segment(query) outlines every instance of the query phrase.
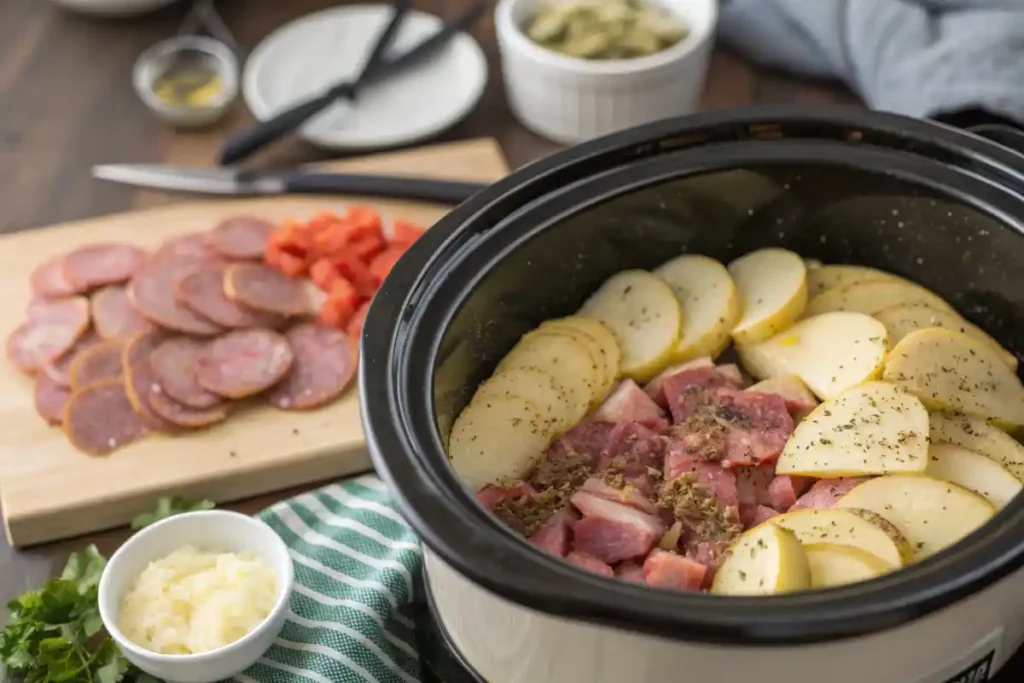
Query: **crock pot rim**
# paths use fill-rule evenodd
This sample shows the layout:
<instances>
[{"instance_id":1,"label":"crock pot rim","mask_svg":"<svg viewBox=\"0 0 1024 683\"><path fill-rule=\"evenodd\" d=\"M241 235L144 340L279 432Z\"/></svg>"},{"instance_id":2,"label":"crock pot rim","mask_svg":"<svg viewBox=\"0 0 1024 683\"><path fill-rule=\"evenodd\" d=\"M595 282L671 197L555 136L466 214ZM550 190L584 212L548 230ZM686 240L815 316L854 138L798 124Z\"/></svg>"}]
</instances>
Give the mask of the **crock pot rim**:
<instances>
[{"instance_id":1,"label":"crock pot rim","mask_svg":"<svg viewBox=\"0 0 1024 683\"><path fill-rule=\"evenodd\" d=\"M610 623L634 629L715 642L742 642L753 644L820 641L854 636L877 628L818 629L800 634L771 632L748 628L745 622L776 610L788 620L808 621L786 606L795 602L813 605L816 611L848 598L838 597L845 589L807 593L783 598L729 599L728 604L720 598L690 594L667 594L594 577L535 550L503 528L474 502L472 511L460 507L460 515L470 514L489 527L488 534L497 530L521 551L533 554L532 562L539 571L571 578L579 593L590 592L601 600L563 596L563 604L541 604L534 594L490 580L453 554L407 498L406 493L436 495L419 485L409 470L393 472L383 453L412 447L407 443L381 443L378 438L395 434L394 424L387 424L395 407L390 378L369 378L375 367L391 368L389 355L404 294L397 285L386 295L387 306L374 303L367 321L360 389L364 406L364 419L374 461L382 475L395 488L399 504L419 534L446 561L470 579L511 600L553 614ZM1020 173L1007 163L1020 160L1016 154L984 140L953 129L894 116L874 114L858 110L825 110L820 117L806 111L795 113L785 108L774 107L706 115L656 124L611 136L538 162L489 188L442 220L415 248L410 259L399 264L398 270L406 277L387 280L384 289L403 280L402 285L426 269L431 253L454 235L467 220L510 191L519 192L554 169L581 163L608 150L654 138L701 127L701 119L717 119L717 125L733 122L744 125L778 118L876 129L874 118L887 125L881 128L906 127L933 142L936 136L946 136L945 142L985 162L1007 167L1000 170L1019 181ZM623 618L623 601L646 603L676 603L680 613L701 613L701 606L742 616L741 620L712 618L697 620L703 628L665 629L662 623L648 630L643 623L643 610L625 610L635 613L632 618ZM980 573L973 557L970 587L947 591L949 597L941 604L931 605L927 611L938 608L991 581L1012 570L1024 549L1018 540L1010 551L999 551L990 566ZM958 563L944 553L912 569L891 575L896 585L912 582L931 566L933 573ZM995 538L997 530L1022 510L1018 503L998 516L988 533L963 545L973 551ZM903 605L900 610L908 613L900 619L890 619L885 629L921 615ZM389 409L376 430L371 427L385 404ZM600 606L608 607L613 593L619 596L614 610L593 609ZM460 486L456 496L473 501ZM397 485L400 478L406 490Z\"/></svg>"}]
</instances>

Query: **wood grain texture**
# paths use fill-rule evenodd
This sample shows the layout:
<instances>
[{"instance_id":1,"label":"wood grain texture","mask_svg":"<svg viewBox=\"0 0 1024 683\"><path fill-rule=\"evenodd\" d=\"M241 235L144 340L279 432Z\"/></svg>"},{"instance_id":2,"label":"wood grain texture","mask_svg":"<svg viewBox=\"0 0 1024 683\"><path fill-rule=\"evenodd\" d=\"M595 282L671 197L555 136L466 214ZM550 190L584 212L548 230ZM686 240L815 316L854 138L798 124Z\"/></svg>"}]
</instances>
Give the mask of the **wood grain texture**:
<instances>
[{"instance_id":1,"label":"wood grain texture","mask_svg":"<svg viewBox=\"0 0 1024 683\"><path fill-rule=\"evenodd\" d=\"M255 401L217 426L178 436L153 435L105 457L88 457L72 447L61 430L47 426L34 412L31 381L5 362L0 369L0 492L9 543L18 546L72 536L122 524L141 511L148 510L158 495L178 493L225 502L369 469L355 391L319 411L285 413ZM245 212L277 221L289 218L305 219L322 210L341 211L357 197L288 197L192 202L125 213L8 235L0 239L0 333L5 336L21 322L29 293L29 274L33 266L74 246L96 241L122 241L150 248L173 236L211 227L221 218ZM325 165L338 170L440 177L487 182L501 178L508 169L495 142L484 140L450 144ZM386 222L399 217L429 226L447 211L439 204L373 200Z\"/></svg>"}]
</instances>

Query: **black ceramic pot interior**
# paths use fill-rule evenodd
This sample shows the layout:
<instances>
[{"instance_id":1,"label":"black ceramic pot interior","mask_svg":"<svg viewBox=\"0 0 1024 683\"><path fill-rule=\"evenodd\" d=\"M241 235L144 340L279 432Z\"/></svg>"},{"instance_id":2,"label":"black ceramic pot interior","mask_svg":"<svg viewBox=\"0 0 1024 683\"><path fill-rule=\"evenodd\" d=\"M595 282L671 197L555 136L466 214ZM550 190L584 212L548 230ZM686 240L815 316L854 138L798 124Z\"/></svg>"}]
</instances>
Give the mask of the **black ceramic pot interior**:
<instances>
[{"instance_id":1,"label":"black ceramic pot interior","mask_svg":"<svg viewBox=\"0 0 1024 683\"><path fill-rule=\"evenodd\" d=\"M955 131L889 116L831 114L810 125L802 115L775 116L763 135L739 113L717 127L690 119L676 127L666 123L608 139L527 168L465 205L433 228L385 285L383 302L372 309L363 343L364 416L377 468L397 490L400 506L427 543L461 574L515 601L556 614L688 638L721 642L803 642L851 636L900 624L982 588L1022 564L1024 501L1013 502L980 532L936 557L877 580L826 591L756 599L664 593L594 577L542 553L515 536L476 504L448 467L442 447L452 423L474 390L522 334L546 319L571 314L606 277L626 268L651 268L683 252L706 254L725 262L761 246L782 246L827 263L853 263L887 269L930 288L1020 356L1024 350L1024 183L1024 157Z\"/></svg>"}]
</instances>

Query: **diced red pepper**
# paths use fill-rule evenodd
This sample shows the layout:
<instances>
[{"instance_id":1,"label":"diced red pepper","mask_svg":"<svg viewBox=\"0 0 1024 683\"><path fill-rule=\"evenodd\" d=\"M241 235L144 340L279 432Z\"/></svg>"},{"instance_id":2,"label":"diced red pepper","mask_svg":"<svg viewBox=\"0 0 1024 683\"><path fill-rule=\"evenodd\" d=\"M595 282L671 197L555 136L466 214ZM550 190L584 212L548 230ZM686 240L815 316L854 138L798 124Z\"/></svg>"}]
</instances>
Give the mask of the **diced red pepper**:
<instances>
[{"instance_id":1,"label":"diced red pepper","mask_svg":"<svg viewBox=\"0 0 1024 683\"><path fill-rule=\"evenodd\" d=\"M369 269L371 273L376 279L378 286L386 277L395 264L401 257L405 251L405 247L393 246L387 249L376 256L370 264Z\"/></svg>"}]
</instances>

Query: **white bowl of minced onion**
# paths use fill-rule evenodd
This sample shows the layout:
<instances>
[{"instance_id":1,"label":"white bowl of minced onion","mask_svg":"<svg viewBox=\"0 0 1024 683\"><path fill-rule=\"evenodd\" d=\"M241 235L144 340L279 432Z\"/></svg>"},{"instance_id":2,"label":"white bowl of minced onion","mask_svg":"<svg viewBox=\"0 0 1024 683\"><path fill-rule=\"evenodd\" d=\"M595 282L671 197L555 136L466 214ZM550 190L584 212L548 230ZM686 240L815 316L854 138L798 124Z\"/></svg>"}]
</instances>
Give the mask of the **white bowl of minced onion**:
<instances>
[{"instance_id":1,"label":"white bowl of minced onion","mask_svg":"<svg viewBox=\"0 0 1024 683\"><path fill-rule=\"evenodd\" d=\"M129 661L156 678L179 683L210 683L228 678L250 667L268 649L285 623L294 577L290 553L282 540L266 523L238 513L216 510L180 514L157 523L137 533L110 558L99 584L99 608L104 625Z\"/></svg>"}]
</instances>

